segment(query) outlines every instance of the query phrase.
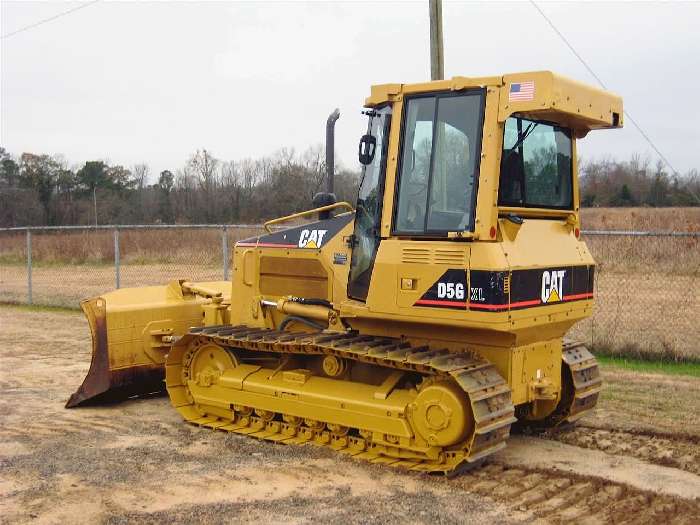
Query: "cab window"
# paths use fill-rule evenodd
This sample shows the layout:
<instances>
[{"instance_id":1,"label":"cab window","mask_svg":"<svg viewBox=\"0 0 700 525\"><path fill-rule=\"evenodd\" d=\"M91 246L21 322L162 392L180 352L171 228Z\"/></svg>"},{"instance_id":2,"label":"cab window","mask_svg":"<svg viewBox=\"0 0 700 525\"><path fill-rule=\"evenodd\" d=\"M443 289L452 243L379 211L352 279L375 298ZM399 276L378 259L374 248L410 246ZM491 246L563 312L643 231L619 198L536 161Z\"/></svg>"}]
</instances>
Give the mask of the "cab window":
<instances>
[{"instance_id":1,"label":"cab window","mask_svg":"<svg viewBox=\"0 0 700 525\"><path fill-rule=\"evenodd\" d=\"M572 143L570 130L547 123L512 116L505 123L499 190L499 205L503 206L572 209Z\"/></svg>"},{"instance_id":2,"label":"cab window","mask_svg":"<svg viewBox=\"0 0 700 525\"><path fill-rule=\"evenodd\" d=\"M444 235L448 232L473 230L473 215L476 179L478 175L483 109L483 90L456 94L450 93L416 97L407 99L404 115L403 132L403 142L394 225L394 232L400 234L429 234Z\"/></svg>"}]
</instances>

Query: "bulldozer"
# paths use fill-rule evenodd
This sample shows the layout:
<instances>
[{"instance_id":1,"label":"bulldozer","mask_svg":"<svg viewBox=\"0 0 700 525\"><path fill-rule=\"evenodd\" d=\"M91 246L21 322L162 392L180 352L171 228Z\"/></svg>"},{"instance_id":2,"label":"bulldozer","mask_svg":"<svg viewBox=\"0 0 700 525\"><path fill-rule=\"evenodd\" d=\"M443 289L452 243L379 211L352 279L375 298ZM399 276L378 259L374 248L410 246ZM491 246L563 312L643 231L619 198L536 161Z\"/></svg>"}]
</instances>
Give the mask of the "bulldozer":
<instances>
[{"instance_id":1,"label":"bulldozer","mask_svg":"<svg viewBox=\"0 0 700 525\"><path fill-rule=\"evenodd\" d=\"M623 127L622 98L547 71L484 77L462 77L422 83L374 85L363 107L368 126L357 147L362 174L356 203L338 202L330 190L315 196L313 209L266 222L264 234L238 241L233 248L233 281L195 283L180 278L162 286L117 290L81 302L92 333L92 364L83 383L67 404L67 408L166 390L173 406L188 423L287 444L317 443L358 458L413 470L451 474L473 467L505 446L513 424L550 428L571 424L595 407L602 383L596 359L584 345L564 338L574 324L593 314L595 262L581 237L576 142L592 130ZM338 113L327 121L330 138ZM332 139L327 146L332 181Z\"/></svg>"}]
</instances>

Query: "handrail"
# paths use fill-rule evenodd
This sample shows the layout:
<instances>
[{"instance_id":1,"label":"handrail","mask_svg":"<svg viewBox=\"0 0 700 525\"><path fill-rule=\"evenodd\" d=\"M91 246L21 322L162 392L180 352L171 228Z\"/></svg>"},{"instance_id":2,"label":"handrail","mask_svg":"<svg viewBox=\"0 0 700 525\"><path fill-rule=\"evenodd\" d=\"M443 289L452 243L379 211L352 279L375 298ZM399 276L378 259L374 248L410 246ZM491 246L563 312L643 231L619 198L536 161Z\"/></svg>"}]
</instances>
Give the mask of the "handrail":
<instances>
[{"instance_id":1,"label":"handrail","mask_svg":"<svg viewBox=\"0 0 700 525\"><path fill-rule=\"evenodd\" d=\"M348 211L354 211L353 205L343 201L313 209L300 212L283 217L270 220L264 223L263 226L268 233L273 233L269 226L287 221L293 219L302 217L320 212L327 211L341 207L348 209Z\"/></svg>"}]
</instances>

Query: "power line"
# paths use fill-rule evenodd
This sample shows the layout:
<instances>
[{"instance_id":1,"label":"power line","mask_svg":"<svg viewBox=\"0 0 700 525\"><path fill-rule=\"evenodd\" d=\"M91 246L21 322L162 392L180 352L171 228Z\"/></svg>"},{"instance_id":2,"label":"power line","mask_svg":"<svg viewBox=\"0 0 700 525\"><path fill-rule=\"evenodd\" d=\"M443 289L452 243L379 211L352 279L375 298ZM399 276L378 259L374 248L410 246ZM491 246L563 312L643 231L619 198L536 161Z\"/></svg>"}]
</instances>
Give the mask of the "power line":
<instances>
[{"instance_id":1,"label":"power line","mask_svg":"<svg viewBox=\"0 0 700 525\"><path fill-rule=\"evenodd\" d=\"M587 70L597 81L603 89L608 89L605 84L566 38L558 29L547 15L541 9L534 0L529 1L540 14L559 37ZM672 171L675 174L679 174L676 170L640 126L626 109L623 114L630 120L634 126L657 154Z\"/></svg>"},{"instance_id":2,"label":"power line","mask_svg":"<svg viewBox=\"0 0 700 525\"><path fill-rule=\"evenodd\" d=\"M52 16L38 21L34 23L11 32L1 36L0 39L5 39L20 33L39 26L62 17L75 12L79 10L90 6L100 1L101 0L91 0L78 6Z\"/></svg>"}]
</instances>

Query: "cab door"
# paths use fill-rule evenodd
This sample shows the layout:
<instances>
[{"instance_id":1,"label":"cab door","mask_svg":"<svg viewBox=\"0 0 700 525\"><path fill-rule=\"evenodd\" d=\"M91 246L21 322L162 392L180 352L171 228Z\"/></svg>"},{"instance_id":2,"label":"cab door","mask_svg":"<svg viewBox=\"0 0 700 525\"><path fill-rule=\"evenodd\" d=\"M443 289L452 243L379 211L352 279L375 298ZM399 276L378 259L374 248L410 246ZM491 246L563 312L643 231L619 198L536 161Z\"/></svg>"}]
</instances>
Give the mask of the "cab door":
<instances>
[{"instance_id":1,"label":"cab door","mask_svg":"<svg viewBox=\"0 0 700 525\"><path fill-rule=\"evenodd\" d=\"M348 284L348 296L357 300L366 301L377 251L381 240L380 233L380 224L381 218L391 114L390 105L385 107L367 112L369 118L368 133L376 139L376 145L373 158L369 164L363 166L362 179L359 190L355 214L354 231L352 238L352 249L350 273Z\"/></svg>"}]
</instances>

